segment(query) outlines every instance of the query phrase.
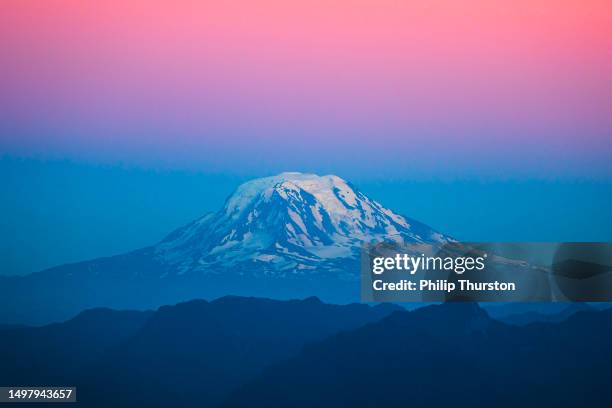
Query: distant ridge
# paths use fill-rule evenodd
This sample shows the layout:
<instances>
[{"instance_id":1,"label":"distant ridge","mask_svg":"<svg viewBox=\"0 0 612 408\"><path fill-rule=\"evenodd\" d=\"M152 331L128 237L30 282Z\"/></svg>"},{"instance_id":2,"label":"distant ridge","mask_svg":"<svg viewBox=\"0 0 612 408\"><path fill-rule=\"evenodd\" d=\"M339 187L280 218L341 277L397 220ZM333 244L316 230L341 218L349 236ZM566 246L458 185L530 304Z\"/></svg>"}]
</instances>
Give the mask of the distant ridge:
<instances>
[{"instance_id":1,"label":"distant ridge","mask_svg":"<svg viewBox=\"0 0 612 408\"><path fill-rule=\"evenodd\" d=\"M40 327L6 328L0 334L0 383L61 385L70 384L78 388L79 402L87 407L250 406L283 407L363 407L382 406L388 407L473 406L483 407L550 406L610 406L612 395L608 375L612 358L612 309L601 311L579 311L561 322L534 323L523 327L505 324L491 318L475 303L452 303L425 307L409 312L391 304L372 306L361 304L339 305L328 304L315 297L285 301L248 297L226 296L213 301L197 300L162 307L155 311L119 311L103 308L88 310L65 322Z\"/></svg>"},{"instance_id":2,"label":"distant ridge","mask_svg":"<svg viewBox=\"0 0 612 408\"><path fill-rule=\"evenodd\" d=\"M512 326L493 320L475 304L454 303L426 307L412 312L397 312L382 320L351 331L338 334L304 349L298 356L268 369L255 380L237 390L221 405L226 408L248 405L274 407L371 407L375 406L394 407L468 406L473 407L541 407L612 406L612 390L609 383L612 358L612 310L593 312L580 311L561 323L536 323L524 327Z\"/></svg>"},{"instance_id":3,"label":"distant ridge","mask_svg":"<svg viewBox=\"0 0 612 408\"><path fill-rule=\"evenodd\" d=\"M213 301L195 300L161 308L153 312L118 311L106 309L87 310L69 321L42 327L6 330L0 336L0 384L77 385L79 403L85 406L113 407L122 406L126 407L211 406L221 401L234 388L255 377L266 367L297 354L307 343L318 341L344 330L350 330L381 319L402 308L390 304L371 306L362 304L340 305L327 304L314 297L301 300L281 301L268 299L227 296Z\"/></svg>"}]
</instances>

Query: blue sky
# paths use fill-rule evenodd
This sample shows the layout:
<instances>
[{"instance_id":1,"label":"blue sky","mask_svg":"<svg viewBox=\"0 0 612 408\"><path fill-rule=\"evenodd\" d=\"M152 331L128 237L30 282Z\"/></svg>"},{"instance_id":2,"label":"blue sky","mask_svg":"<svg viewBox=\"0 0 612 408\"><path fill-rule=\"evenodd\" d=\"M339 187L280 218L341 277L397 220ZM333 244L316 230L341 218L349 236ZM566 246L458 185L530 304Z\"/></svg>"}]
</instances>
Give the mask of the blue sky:
<instances>
[{"instance_id":1,"label":"blue sky","mask_svg":"<svg viewBox=\"0 0 612 408\"><path fill-rule=\"evenodd\" d=\"M216 211L237 185L250 178L265 176L270 173L213 173L209 171L157 169L59 160L21 159L5 156L0 159L0 173L3 177L0 205L0 257L2 274L22 274L37 271L54 265L116 254L152 244L177 227L209 211ZM612 241L612 218L609 213L612 200L612 182L574 179L482 179L466 177L459 179L392 177L362 173L339 174L365 193L395 211L419 220L459 239L472 241ZM319 173L317 169L305 169Z\"/></svg>"}]
</instances>

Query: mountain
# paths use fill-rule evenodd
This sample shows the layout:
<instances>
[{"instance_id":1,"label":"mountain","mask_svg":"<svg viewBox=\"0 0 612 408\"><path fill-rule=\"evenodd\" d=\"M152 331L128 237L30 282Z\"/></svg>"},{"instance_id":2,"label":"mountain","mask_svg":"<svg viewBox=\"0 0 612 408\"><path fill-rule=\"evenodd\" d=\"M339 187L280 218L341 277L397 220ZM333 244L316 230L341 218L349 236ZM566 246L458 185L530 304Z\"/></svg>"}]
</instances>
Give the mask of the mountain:
<instances>
[{"instance_id":1,"label":"mountain","mask_svg":"<svg viewBox=\"0 0 612 408\"><path fill-rule=\"evenodd\" d=\"M444 304L424 308L411 312L397 312L382 320L351 331L343 332L305 348L299 355L269 368L255 380L237 390L221 405L225 407L260 406L275 407L329 407L344 406L359 407L504 406L545 406L564 407L587 406L611 406L612 390L609 386L609 373L612 366L612 310L597 312L579 312L560 323L539 323L521 327L507 325L492 319L476 304Z\"/></svg>"},{"instance_id":2,"label":"mountain","mask_svg":"<svg viewBox=\"0 0 612 408\"><path fill-rule=\"evenodd\" d=\"M397 214L371 199L337 176L294 173L283 173L276 176L253 180L238 187L218 212L208 214L174 231L157 244L125 254L55 267L23 277L0 277L0 322L10 324L41 324L64 320L87 308L108 307L123 309L147 309L194 298L215 298L229 294L248 296L254 295L281 299L300 298L315 295L338 304L359 300L359 252L361 244L372 241L415 242L443 242L448 238L421 223Z\"/></svg>"},{"instance_id":3,"label":"mountain","mask_svg":"<svg viewBox=\"0 0 612 408\"><path fill-rule=\"evenodd\" d=\"M37 328L8 329L0 337L0 384L29 384L77 385L79 402L85 406L195 406L211 406L226 397L232 390L257 376L264 368L298 354L305 344L318 341L344 330L350 330L384 318L400 308L389 304L372 307L364 304L338 305L325 304L316 298L288 301L252 298L224 297L211 302L198 300L162 307L154 312L115 311L106 309L89 310L66 322Z\"/></svg>"},{"instance_id":4,"label":"mountain","mask_svg":"<svg viewBox=\"0 0 612 408\"><path fill-rule=\"evenodd\" d=\"M452 303L426 307L410 312L389 304L370 306L362 304L340 305L325 304L316 298L288 301L227 296L213 301L196 300L145 312L102 309L89 310L68 321L41 327L7 328L0 334L0 384L72 385L77 387L80 405L89 407L244 406L297 407L446 406L610 406L612 399L609 378L612 359L612 310L579 312L560 323L536 323L522 327L505 324L491 318L475 303Z\"/></svg>"},{"instance_id":5,"label":"mountain","mask_svg":"<svg viewBox=\"0 0 612 408\"><path fill-rule=\"evenodd\" d=\"M333 175L324 176L296 173L283 173L276 176L254 180L240 186L219 212L206 215L171 234L155 247L155 254L163 263L173 266L173 271L178 274L199 272L208 273L214 270L230 268L239 273L248 273L270 276L305 275L315 273L333 273L353 279L357 271L345 268L345 259L357 259L362 243L371 241L416 242L441 242L445 237L420 223L397 214L367 197L341 178Z\"/></svg>"}]
</instances>

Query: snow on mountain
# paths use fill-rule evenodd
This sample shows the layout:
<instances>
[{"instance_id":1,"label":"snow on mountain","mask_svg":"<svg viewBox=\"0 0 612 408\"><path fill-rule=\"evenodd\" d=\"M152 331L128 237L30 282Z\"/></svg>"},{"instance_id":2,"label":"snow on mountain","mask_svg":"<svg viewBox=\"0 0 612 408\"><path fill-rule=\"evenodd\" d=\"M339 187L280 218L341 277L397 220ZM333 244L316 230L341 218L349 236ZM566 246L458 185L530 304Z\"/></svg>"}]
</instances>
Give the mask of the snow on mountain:
<instances>
[{"instance_id":1,"label":"snow on mountain","mask_svg":"<svg viewBox=\"0 0 612 408\"><path fill-rule=\"evenodd\" d=\"M319 272L329 270L340 270L346 261L358 259L360 246L364 243L375 241L412 242L438 242L446 240L445 236L420 223L397 214L367 197L341 178L334 175L320 176L313 174L283 173L275 176L252 180L243 184L229 197L221 210L207 215L173 232L155 247L156 258L172 266L180 274L193 271L212 273L217 270L232 268L243 273L255 270L265 273L300 274L315 269Z\"/></svg>"}]
</instances>

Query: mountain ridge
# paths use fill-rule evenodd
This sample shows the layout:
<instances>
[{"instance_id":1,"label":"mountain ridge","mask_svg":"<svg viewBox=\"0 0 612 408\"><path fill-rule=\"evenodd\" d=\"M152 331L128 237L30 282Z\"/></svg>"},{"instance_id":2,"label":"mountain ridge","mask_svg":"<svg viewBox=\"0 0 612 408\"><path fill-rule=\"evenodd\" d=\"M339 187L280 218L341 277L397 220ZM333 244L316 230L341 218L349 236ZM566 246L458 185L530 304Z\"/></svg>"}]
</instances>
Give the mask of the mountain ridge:
<instances>
[{"instance_id":1,"label":"mountain ridge","mask_svg":"<svg viewBox=\"0 0 612 408\"><path fill-rule=\"evenodd\" d=\"M263 368L296 354L307 343L378 320L402 308L389 304L372 306L363 304L337 305L325 303L314 297L286 301L248 297L228 296L210 301L199 299L161 307L154 311L120 311L100 308L88 310L67 321L40 327L7 329L0 338L0 383L61 385L70 384L78 387L80 403L86 406L193 406L195 402L206 407L218 402L234 388L257 375Z\"/></svg>"},{"instance_id":2,"label":"mountain ridge","mask_svg":"<svg viewBox=\"0 0 612 408\"><path fill-rule=\"evenodd\" d=\"M612 400L608 374L612 358L609 343L612 338L612 310L578 312L562 322L542 322L520 327L493 320L476 304L451 303L425 307L412 312L396 312L383 319L350 331L342 332L304 348L300 354L267 369L253 381L237 389L221 406L230 407L265 404L270 407L326 407L343 406L366 407L378 406L401 407L409 406L422 407L454 405L487 407L494 406L609 406Z\"/></svg>"}]
</instances>

